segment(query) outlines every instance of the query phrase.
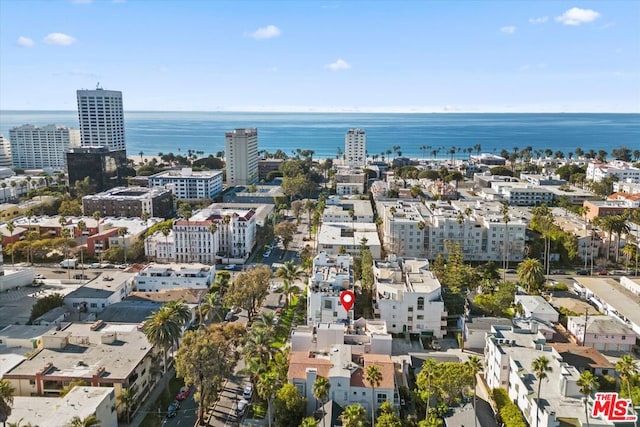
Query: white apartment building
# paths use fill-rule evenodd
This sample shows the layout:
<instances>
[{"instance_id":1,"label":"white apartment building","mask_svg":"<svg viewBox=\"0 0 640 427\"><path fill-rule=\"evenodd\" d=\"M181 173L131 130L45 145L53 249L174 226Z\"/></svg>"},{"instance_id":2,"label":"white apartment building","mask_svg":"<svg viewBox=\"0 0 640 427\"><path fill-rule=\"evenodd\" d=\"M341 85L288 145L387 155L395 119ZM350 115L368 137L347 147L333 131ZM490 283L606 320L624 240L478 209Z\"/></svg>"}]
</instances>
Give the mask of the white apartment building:
<instances>
[{"instance_id":1,"label":"white apartment building","mask_svg":"<svg viewBox=\"0 0 640 427\"><path fill-rule=\"evenodd\" d=\"M161 187L170 189L177 198L182 200L199 199L212 199L222 192L223 186L223 175L222 171L213 170L207 171L194 171L190 168L183 168L164 171L153 175L149 177L149 187Z\"/></svg>"},{"instance_id":2,"label":"white apartment building","mask_svg":"<svg viewBox=\"0 0 640 427\"><path fill-rule=\"evenodd\" d=\"M225 133L225 144L226 178L228 186L243 185L250 185L258 182L258 130L255 128L240 128Z\"/></svg>"},{"instance_id":3,"label":"white apartment building","mask_svg":"<svg viewBox=\"0 0 640 427\"><path fill-rule=\"evenodd\" d=\"M82 146L105 146L112 150L126 150L125 137L123 104L122 101L122 92L109 90L105 90L98 86L95 90L77 90L77 96L78 114L80 127L81 141Z\"/></svg>"},{"instance_id":4,"label":"white apartment building","mask_svg":"<svg viewBox=\"0 0 640 427\"><path fill-rule=\"evenodd\" d=\"M10 148L10 144L9 140L2 135L0 135L0 168L12 168L12 158Z\"/></svg>"},{"instance_id":5,"label":"white apartment building","mask_svg":"<svg viewBox=\"0 0 640 427\"><path fill-rule=\"evenodd\" d=\"M323 222L318 235L318 250L325 252L329 255L337 255L343 251L348 254L355 256L359 256L361 251L361 247L363 243L368 247L374 259L380 258L382 252L376 224L372 222L371 223L351 222Z\"/></svg>"},{"instance_id":6,"label":"white apartment building","mask_svg":"<svg viewBox=\"0 0 640 427\"><path fill-rule=\"evenodd\" d=\"M344 222L373 223L375 220L372 207L369 200L352 199L348 198L342 198L334 196L327 197L325 208L322 215L322 223L335 222Z\"/></svg>"},{"instance_id":7,"label":"white apartment building","mask_svg":"<svg viewBox=\"0 0 640 427\"><path fill-rule=\"evenodd\" d=\"M503 261L505 257L505 247L509 250L509 262L519 262L524 259L525 249L525 238L526 222L514 211L510 211L510 221L505 225L499 203L466 203L458 202L432 204L429 209L430 214L426 214L425 241L425 248L426 256L431 259L435 258L440 254L447 255L449 245L459 243L466 261Z\"/></svg>"},{"instance_id":8,"label":"white apartment building","mask_svg":"<svg viewBox=\"0 0 640 427\"><path fill-rule=\"evenodd\" d=\"M145 250L145 254L147 257L159 262L171 262L176 260L176 254L175 237L173 230L169 230L169 233L165 236L163 232L159 231L148 237L144 240Z\"/></svg>"},{"instance_id":9,"label":"white apartment building","mask_svg":"<svg viewBox=\"0 0 640 427\"><path fill-rule=\"evenodd\" d=\"M378 203L378 214L382 217L383 223L382 227L383 231L383 245L387 251L395 254L400 257L425 257L425 241L424 237L426 224L426 209L422 203L418 202L392 201L394 202L382 202Z\"/></svg>"},{"instance_id":10,"label":"white apartment building","mask_svg":"<svg viewBox=\"0 0 640 427\"><path fill-rule=\"evenodd\" d=\"M350 129L346 132L345 139L345 148L344 152L345 154L346 164L353 167L362 167L366 165L366 133L364 129L355 128L357 129Z\"/></svg>"},{"instance_id":11,"label":"white apartment building","mask_svg":"<svg viewBox=\"0 0 640 427\"><path fill-rule=\"evenodd\" d=\"M103 274L64 296L64 304L72 310L93 313L99 313L108 306L122 301L133 289L134 283L132 274L118 271Z\"/></svg>"},{"instance_id":12,"label":"white apartment building","mask_svg":"<svg viewBox=\"0 0 640 427\"><path fill-rule=\"evenodd\" d=\"M391 255L386 261L374 261L375 295L374 316L386 322L389 333L399 333L418 334L441 338L446 334L447 320L447 315L441 295L441 284L429 268L428 260L405 258L400 260Z\"/></svg>"},{"instance_id":13,"label":"white apartment building","mask_svg":"<svg viewBox=\"0 0 640 427\"><path fill-rule=\"evenodd\" d=\"M336 194L340 196L347 195L352 195L365 194L368 176L362 169L351 167L337 167L337 169L333 179L335 184Z\"/></svg>"},{"instance_id":14,"label":"white apartment building","mask_svg":"<svg viewBox=\"0 0 640 427\"><path fill-rule=\"evenodd\" d=\"M355 353L361 354L368 353L392 355L392 336L387 330L385 321L379 320L367 320L363 318L359 318L351 325L332 323L322 323L315 327L305 325L293 328L291 332L291 352L310 351L324 352L329 351L333 345L350 345Z\"/></svg>"},{"instance_id":15,"label":"white apartment building","mask_svg":"<svg viewBox=\"0 0 640 427\"><path fill-rule=\"evenodd\" d=\"M485 352L485 378L488 385L492 389L501 387L507 390L509 397L518 407L523 414L528 424L541 427L555 427L560 425L561 420L572 425L586 426L587 422L581 393L577 384L580 374L577 368L565 362L555 349L547 345L544 336L535 329L520 329L510 326L492 326L491 332L487 334ZM543 381L541 388L541 400L539 406L537 397L538 381L532 370L532 362L540 356L545 356L550 362L551 371L547 373L548 378ZM589 417L588 421L590 426L595 427L613 426L613 422ZM593 402L590 397L588 404L589 407Z\"/></svg>"},{"instance_id":16,"label":"white apartment building","mask_svg":"<svg viewBox=\"0 0 640 427\"><path fill-rule=\"evenodd\" d=\"M594 160L588 164L586 172L586 179L596 182L602 181L605 177L612 176L617 176L619 182L634 183L640 183L640 168L633 167L632 163L616 160L605 162Z\"/></svg>"},{"instance_id":17,"label":"white apartment building","mask_svg":"<svg viewBox=\"0 0 640 427\"><path fill-rule=\"evenodd\" d=\"M343 407L358 403L365 409L367 413L371 413L372 395L372 389L364 379L364 373L368 366L376 364L382 375L382 383L376 387L373 403L377 409L386 400L396 406L400 403L399 396L395 380L394 363L389 355L375 354L356 354L352 347L348 345L334 345L327 351L312 352L308 351L291 352L288 373L288 381L296 386L301 396L307 399L307 414L312 414L320 404L314 396L313 391L313 386L318 376L326 378L330 382L329 399Z\"/></svg>"},{"instance_id":18,"label":"white apartment building","mask_svg":"<svg viewBox=\"0 0 640 427\"><path fill-rule=\"evenodd\" d=\"M215 264L217 259L221 259L223 263L244 262L251 252L256 242L256 217L254 209L216 209L206 208L196 213L188 220L183 219L175 222L173 229L174 233L176 261L181 262L200 262L208 264Z\"/></svg>"},{"instance_id":19,"label":"white apartment building","mask_svg":"<svg viewBox=\"0 0 640 427\"><path fill-rule=\"evenodd\" d=\"M215 272L215 268L200 263L178 264L161 264L151 263L137 274L134 278L136 286L138 292L158 292L177 289L192 288L208 288L214 280Z\"/></svg>"},{"instance_id":20,"label":"white apartment building","mask_svg":"<svg viewBox=\"0 0 640 427\"><path fill-rule=\"evenodd\" d=\"M11 151L13 166L24 169L64 168L66 163L65 158L65 151L72 147L80 145L80 131L66 126L56 125L51 125L40 127L26 124L9 130L11 147Z\"/></svg>"},{"instance_id":21,"label":"white apartment building","mask_svg":"<svg viewBox=\"0 0 640 427\"><path fill-rule=\"evenodd\" d=\"M331 256L324 252L320 252L313 260L312 274L309 279L307 301L307 325L317 325L321 323L338 323L349 324L353 322L354 316L353 309L348 312L342 306L340 300L340 293L345 290L353 290L353 273L352 269L353 259L351 255L341 255Z\"/></svg>"}]
</instances>

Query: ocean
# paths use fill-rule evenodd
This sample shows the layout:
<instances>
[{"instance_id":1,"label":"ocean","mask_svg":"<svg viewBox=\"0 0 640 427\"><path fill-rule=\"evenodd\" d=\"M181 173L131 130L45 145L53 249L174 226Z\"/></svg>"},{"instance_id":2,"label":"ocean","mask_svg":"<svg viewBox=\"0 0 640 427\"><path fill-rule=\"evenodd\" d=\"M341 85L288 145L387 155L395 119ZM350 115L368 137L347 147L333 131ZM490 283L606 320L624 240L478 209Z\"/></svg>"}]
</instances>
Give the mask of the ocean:
<instances>
[{"instance_id":1,"label":"ocean","mask_svg":"<svg viewBox=\"0 0 640 427\"><path fill-rule=\"evenodd\" d=\"M577 148L609 151L623 145L633 149L640 149L640 114L577 114L435 113L431 114L369 113L276 113L218 112L155 112L132 111L124 113L128 155L137 155L141 152L148 156L163 153L183 154L190 150L213 154L224 149L224 133L235 128L257 127L259 136L259 150L275 151L281 149L290 155L295 149L314 150L314 158L336 157L338 148L344 150L344 136L347 129L356 127L366 130L368 155L380 155L398 145L403 156L432 158L434 150L440 150L435 157L448 158L451 147L456 147L456 158L465 158L469 155L463 149L479 144L483 152L498 153L503 149L513 152L515 146L520 150L529 146L534 149L573 152ZM9 129L27 123L39 126L58 124L78 127L77 113L73 111L0 111L0 134L8 137Z\"/></svg>"}]
</instances>

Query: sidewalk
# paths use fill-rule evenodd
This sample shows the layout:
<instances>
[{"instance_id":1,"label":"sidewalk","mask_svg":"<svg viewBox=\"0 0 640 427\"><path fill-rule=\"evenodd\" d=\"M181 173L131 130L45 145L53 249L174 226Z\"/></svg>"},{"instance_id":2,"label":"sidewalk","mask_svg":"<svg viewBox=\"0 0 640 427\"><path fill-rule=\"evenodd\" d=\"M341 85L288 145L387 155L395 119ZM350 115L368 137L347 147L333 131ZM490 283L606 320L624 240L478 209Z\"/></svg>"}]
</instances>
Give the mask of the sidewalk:
<instances>
[{"instance_id":1,"label":"sidewalk","mask_svg":"<svg viewBox=\"0 0 640 427\"><path fill-rule=\"evenodd\" d=\"M152 407L162 392L167 386L169 381L175 374L174 368L172 367L160 380L149 395L145 398L145 402L138 409L135 416L131 420L129 427L139 427L142 422L149 412L153 412L157 408ZM126 426L126 423L119 423L120 426Z\"/></svg>"}]
</instances>

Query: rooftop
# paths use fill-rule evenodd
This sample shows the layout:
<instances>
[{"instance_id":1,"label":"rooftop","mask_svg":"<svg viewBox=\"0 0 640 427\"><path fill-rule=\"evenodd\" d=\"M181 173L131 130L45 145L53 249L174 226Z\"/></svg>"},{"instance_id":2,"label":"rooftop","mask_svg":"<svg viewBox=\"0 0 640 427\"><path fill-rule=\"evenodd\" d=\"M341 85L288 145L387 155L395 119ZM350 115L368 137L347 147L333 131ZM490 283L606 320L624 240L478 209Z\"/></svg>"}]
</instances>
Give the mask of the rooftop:
<instances>
[{"instance_id":1,"label":"rooftop","mask_svg":"<svg viewBox=\"0 0 640 427\"><path fill-rule=\"evenodd\" d=\"M634 294L617 283L612 279L605 278L583 277L575 277L574 280L580 285L586 288L608 304L636 325L640 325L640 310L637 309L640 307L640 296Z\"/></svg>"},{"instance_id":2,"label":"rooftop","mask_svg":"<svg viewBox=\"0 0 640 427\"><path fill-rule=\"evenodd\" d=\"M492 326L495 325L508 326L512 325L512 321L506 318L492 317L476 317L469 319L466 323L467 329L476 331L490 331Z\"/></svg>"},{"instance_id":3,"label":"rooftop","mask_svg":"<svg viewBox=\"0 0 640 427\"><path fill-rule=\"evenodd\" d=\"M9 339L36 339L54 329L56 327L50 326L26 325L7 325L4 329L0 329L0 336Z\"/></svg>"},{"instance_id":4,"label":"rooftop","mask_svg":"<svg viewBox=\"0 0 640 427\"><path fill-rule=\"evenodd\" d=\"M196 179L211 178L219 176L221 177L223 173L221 170L216 170L194 171L190 168L183 168L181 169L172 169L157 173L148 177L151 179L159 179L161 178L166 179L170 178L173 179L177 178L184 179Z\"/></svg>"},{"instance_id":5,"label":"rooftop","mask_svg":"<svg viewBox=\"0 0 640 427\"><path fill-rule=\"evenodd\" d=\"M142 300L131 300L127 299L120 302L108 305L103 311L99 313L97 317L106 322L139 324L145 321L147 317L157 310L162 306L162 302Z\"/></svg>"},{"instance_id":6,"label":"rooftop","mask_svg":"<svg viewBox=\"0 0 640 427\"><path fill-rule=\"evenodd\" d=\"M170 192L170 190L158 187L153 188L143 187L117 187L100 193L84 196L82 200L134 200L152 198Z\"/></svg>"},{"instance_id":7,"label":"rooftop","mask_svg":"<svg viewBox=\"0 0 640 427\"><path fill-rule=\"evenodd\" d=\"M515 295L515 302L520 304L528 311L535 314L558 314L556 310L541 296L533 295Z\"/></svg>"},{"instance_id":8,"label":"rooftop","mask_svg":"<svg viewBox=\"0 0 640 427\"><path fill-rule=\"evenodd\" d=\"M588 316L587 321L587 331L588 333L604 335L612 334L621 335L634 335L633 330L617 320L609 316L603 315L597 316ZM571 319L576 325L584 326L584 316L572 316L567 319Z\"/></svg>"},{"instance_id":9,"label":"rooftop","mask_svg":"<svg viewBox=\"0 0 640 427\"><path fill-rule=\"evenodd\" d=\"M597 350L591 347L585 347L570 343L550 343L549 345L555 349L566 362L580 370L587 369L603 368L604 369L613 369L616 367Z\"/></svg>"},{"instance_id":10,"label":"rooftop","mask_svg":"<svg viewBox=\"0 0 640 427\"><path fill-rule=\"evenodd\" d=\"M183 301L188 304L198 304L209 290L202 288L187 288L185 289L178 289L162 290L158 292L131 292L127 298L127 301L150 301L162 303L177 301Z\"/></svg>"},{"instance_id":11,"label":"rooftop","mask_svg":"<svg viewBox=\"0 0 640 427\"><path fill-rule=\"evenodd\" d=\"M44 348L31 358L25 360L19 365L7 373L4 377L34 376L46 367L45 376L68 377L72 379L80 378L91 380L94 375L104 369L100 376L104 380L114 382L126 379L135 368L153 348L142 331L138 329L138 324L124 324L106 323L97 329L90 323L73 323L59 331L54 331L42 336Z\"/></svg>"},{"instance_id":12,"label":"rooftop","mask_svg":"<svg viewBox=\"0 0 640 427\"><path fill-rule=\"evenodd\" d=\"M83 419L90 415L95 414L97 407L106 399L112 400L115 405L114 389L110 387L74 387L65 397L33 397L15 396L11 414L7 421L12 422L21 421L42 427L57 427L67 424L75 416Z\"/></svg>"},{"instance_id":13,"label":"rooftop","mask_svg":"<svg viewBox=\"0 0 640 427\"><path fill-rule=\"evenodd\" d=\"M119 292L124 283L133 278L133 274L120 271L111 271L106 274L104 273L82 286L67 294L66 298L77 298L100 299L108 298L110 296L115 292Z\"/></svg>"}]
</instances>

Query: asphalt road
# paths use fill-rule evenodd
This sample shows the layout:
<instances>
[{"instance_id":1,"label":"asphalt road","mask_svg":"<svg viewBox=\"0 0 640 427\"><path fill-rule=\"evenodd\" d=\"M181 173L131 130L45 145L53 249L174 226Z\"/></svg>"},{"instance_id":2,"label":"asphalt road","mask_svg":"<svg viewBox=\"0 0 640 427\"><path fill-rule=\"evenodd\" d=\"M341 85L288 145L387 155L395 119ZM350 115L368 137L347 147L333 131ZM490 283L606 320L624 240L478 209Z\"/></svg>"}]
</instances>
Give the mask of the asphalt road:
<instances>
[{"instance_id":1,"label":"asphalt road","mask_svg":"<svg viewBox=\"0 0 640 427\"><path fill-rule=\"evenodd\" d=\"M181 406L174 418L164 418L162 425L164 427L193 427L197 420L197 406L194 397L193 387L188 398L181 402ZM162 411L166 411L168 408L161 408Z\"/></svg>"}]
</instances>

